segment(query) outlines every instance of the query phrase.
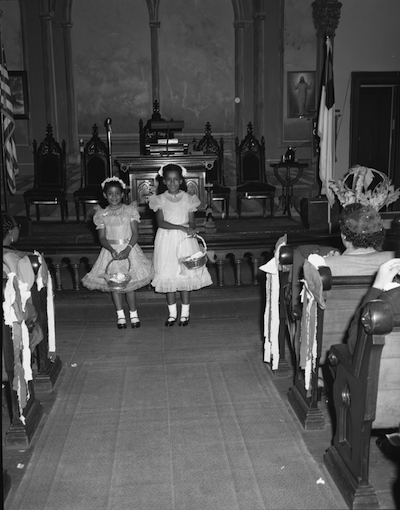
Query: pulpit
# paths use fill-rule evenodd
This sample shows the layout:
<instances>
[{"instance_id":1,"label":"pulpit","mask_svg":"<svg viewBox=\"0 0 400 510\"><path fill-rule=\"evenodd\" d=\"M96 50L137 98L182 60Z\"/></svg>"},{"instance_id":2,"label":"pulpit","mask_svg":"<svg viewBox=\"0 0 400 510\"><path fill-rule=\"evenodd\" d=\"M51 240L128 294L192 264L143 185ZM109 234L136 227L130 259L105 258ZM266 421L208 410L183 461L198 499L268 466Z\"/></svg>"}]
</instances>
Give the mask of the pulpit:
<instances>
[{"instance_id":1,"label":"pulpit","mask_svg":"<svg viewBox=\"0 0 400 510\"><path fill-rule=\"evenodd\" d=\"M200 231L204 231L206 223L206 210L209 204L209 198L205 187L206 179L206 172L212 168L218 155L188 155L159 157L155 156L122 156L117 159L117 164L120 168L120 172L130 177L126 180L130 186L130 199L137 202L141 218L147 222L140 226L142 231L146 224L150 228L152 228L148 221L153 215L148 206L148 201L151 194L156 192L158 171L163 166L167 164L177 164L186 168L187 172L185 179L189 194L195 194L199 197L201 204L195 216L196 222L196 227Z\"/></svg>"}]
</instances>

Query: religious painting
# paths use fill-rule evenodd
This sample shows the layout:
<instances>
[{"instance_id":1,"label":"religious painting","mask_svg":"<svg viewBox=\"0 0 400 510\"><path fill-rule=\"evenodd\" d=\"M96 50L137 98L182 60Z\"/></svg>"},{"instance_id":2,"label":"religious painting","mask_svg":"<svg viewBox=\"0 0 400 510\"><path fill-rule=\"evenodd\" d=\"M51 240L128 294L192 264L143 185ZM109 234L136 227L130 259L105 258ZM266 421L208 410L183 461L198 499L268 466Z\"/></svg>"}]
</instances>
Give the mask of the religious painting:
<instances>
[{"instance_id":1,"label":"religious painting","mask_svg":"<svg viewBox=\"0 0 400 510\"><path fill-rule=\"evenodd\" d=\"M14 114L14 119L29 119L29 107L28 94L27 75L26 71L9 71L9 75L10 87L13 98Z\"/></svg>"},{"instance_id":2,"label":"religious painting","mask_svg":"<svg viewBox=\"0 0 400 510\"><path fill-rule=\"evenodd\" d=\"M287 72L287 118L305 118L315 116L315 72L311 71L307 71L299 72Z\"/></svg>"}]
</instances>

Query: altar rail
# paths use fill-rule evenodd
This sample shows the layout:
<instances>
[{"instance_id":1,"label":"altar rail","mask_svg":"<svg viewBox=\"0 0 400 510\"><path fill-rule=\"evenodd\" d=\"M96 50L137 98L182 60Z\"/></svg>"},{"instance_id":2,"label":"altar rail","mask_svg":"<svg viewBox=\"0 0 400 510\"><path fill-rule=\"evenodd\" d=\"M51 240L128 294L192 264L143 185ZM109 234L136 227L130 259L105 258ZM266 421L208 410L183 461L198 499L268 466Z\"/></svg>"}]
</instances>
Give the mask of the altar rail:
<instances>
[{"instance_id":1,"label":"altar rail","mask_svg":"<svg viewBox=\"0 0 400 510\"><path fill-rule=\"evenodd\" d=\"M253 285L263 284L264 280L264 274L258 268L271 258L271 253L266 250L259 249L250 251L238 250L230 250L224 254L220 251L212 253L214 259L207 261L207 267L211 275L214 287ZM86 254L73 252L57 253L45 253L44 255L54 280L54 288L56 292L60 292L69 290L78 291L83 291L86 289L81 285L81 280L86 273L89 272L98 256L98 251L95 253L90 253ZM145 253L147 257L151 260L151 253Z\"/></svg>"}]
</instances>

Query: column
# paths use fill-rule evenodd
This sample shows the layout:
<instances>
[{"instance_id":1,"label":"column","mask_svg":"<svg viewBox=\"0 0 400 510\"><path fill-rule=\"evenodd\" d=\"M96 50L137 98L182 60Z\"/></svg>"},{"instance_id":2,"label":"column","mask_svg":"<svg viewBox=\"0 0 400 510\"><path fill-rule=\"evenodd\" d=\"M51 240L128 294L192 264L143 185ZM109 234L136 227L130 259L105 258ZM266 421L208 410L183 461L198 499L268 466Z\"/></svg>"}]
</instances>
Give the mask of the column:
<instances>
[{"instance_id":1,"label":"column","mask_svg":"<svg viewBox=\"0 0 400 510\"><path fill-rule=\"evenodd\" d=\"M260 138L265 135L264 129L265 113L264 115L265 103L264 97L265 91L265 13L255 12L254 17L254 132L256 137Z\"/></svg>"},{"instance_id":2,"label":"column","mask_svg":"<svg viewBox=\"0 0 400 510\"><path fill-rule=\"evenodd\" d=\"M240 141L243 139L245 130L243 115L244 85L244 39L243 35L244 23L243 21L234 21L235 59L235 132Z\"/></svg>"},{"instance_id":3,"label":"column","mask_svg":"<svg viewBox=\"0 0 400 510\"><path fill-rule=\"evenodd\" d=\"M52 28L52 21L54 17L54 12L51 7L50 3L45 0L40 0L40 11L39 16L41 21L42 33L43 58L44 80L44 88L46 107L46 124L51 124L56 141L59 137L56 86L55 74L53 41Z\"/></svg>"},{"instance_id":4,"label":"column","mask_svg":"<svg viewBox=\"0 0 400 510\"><path fill-rule=\"evenodd\" d=\"M70 163L75 163L79 162L78 124L77 119L75 92L73 59L71 37L72 22L69 20L61 23L63 30L65 65L66 86L68 125L68 144L69 150L68 159Z\"/></svg>"},{"instance_id":5,"label":"column","mask_svg":"<svg viewBox=\"0 0 400 510\"><path fill-rule=\"evenodd\" d=\"M155 100L160 101L160 88L159 65L159 58L158 35L158 31L160 27L160 21L154 20L150 20L149 23L150 28L151 44L151 57L152 79L152 105Z\"/></svg>"}]
</instances>

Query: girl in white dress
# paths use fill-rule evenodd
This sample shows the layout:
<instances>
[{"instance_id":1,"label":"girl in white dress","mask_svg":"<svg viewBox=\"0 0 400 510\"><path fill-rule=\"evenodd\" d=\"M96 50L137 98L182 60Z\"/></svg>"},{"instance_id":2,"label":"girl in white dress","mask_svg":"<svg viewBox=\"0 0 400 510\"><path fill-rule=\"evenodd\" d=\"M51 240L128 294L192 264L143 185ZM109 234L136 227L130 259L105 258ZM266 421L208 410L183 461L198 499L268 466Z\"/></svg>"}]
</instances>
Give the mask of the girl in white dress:
<instances>
[{"instance_id":1,"label":"girl in white dress","mask_svg":"<svg viewBox=\"0 0 400 510\"><path fill-rule=\"evenodd\" d=\"M132 328L140 328L140 322L136 307L135 290L149 284L153 276L153 269L151 263L147 258L138 244L138 225L140 221L140 216L135 202L129 205L122 204L122 199L125 187L124 182L115 176L105 180L102 184L103 194L109 205L104 209L99 206L94 207L96 211L93 218L99 237L100 244L102 248L98 257L90 272L82 280L82 284L90 290L99 290L105 292L111 292L117 315L117 329L126 329L126 321L122 303L122 295L124 293L130 309L130 322ZM110 270L114 274L128 274L130 279L123 290L116 291L110 288L106 279Z\"/></svg>"},{"instance_id":2,"label":"girl in white dress","mask_svg":"<svg viewBox=\"0 0 400 510\"><path fill-rule=\"evenodd\" d=\"M165 325L173 326L177 319L176 291L180 292L182 306L180 315L179 326L188 326L190 317L190 291L200 289L213 283L206 266L194 269L188 269L179 262L179 258L191 255L199 251L199 245L196 237L188 237L195 235L195 212L200 204L199 198L184 191L186 187L183 178L186 172L185 168L175 164L169 164L160 169L159 173L166 188L165 192L151 196L149 200L149 206L155 212L158 227L155 239L153 260L154 270L154 277L151 283L156 292L166 293L169 315Z\"/></svg>"}]
</instances>

